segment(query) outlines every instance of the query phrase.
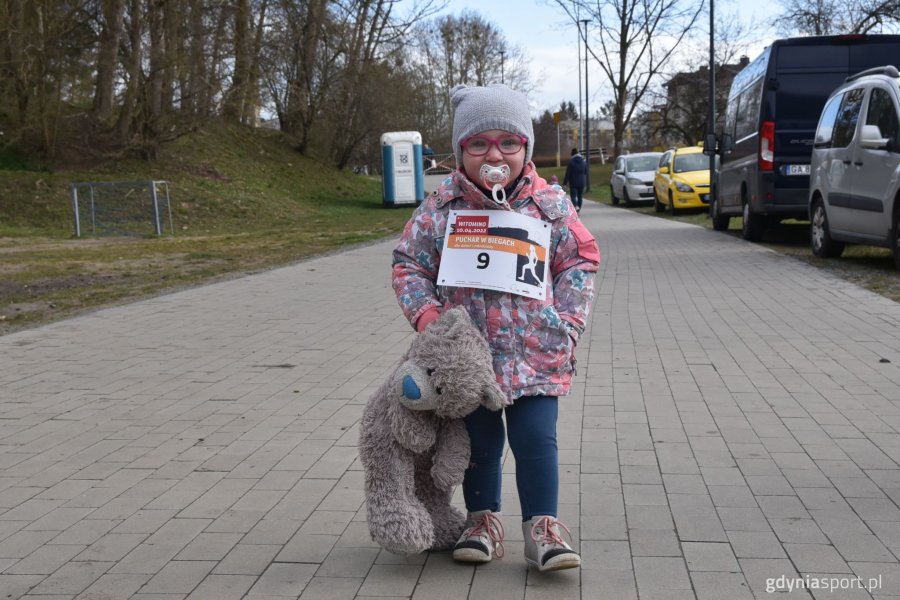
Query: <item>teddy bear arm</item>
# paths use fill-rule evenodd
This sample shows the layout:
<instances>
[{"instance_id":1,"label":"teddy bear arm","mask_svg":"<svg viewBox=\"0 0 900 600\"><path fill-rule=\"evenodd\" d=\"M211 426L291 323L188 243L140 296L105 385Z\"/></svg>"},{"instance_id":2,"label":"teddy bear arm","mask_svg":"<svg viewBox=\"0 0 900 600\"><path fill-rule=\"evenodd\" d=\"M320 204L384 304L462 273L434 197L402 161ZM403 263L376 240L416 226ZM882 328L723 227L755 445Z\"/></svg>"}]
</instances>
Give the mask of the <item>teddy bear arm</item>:
<instances>
[{"instance_id":1,"label":"teddy bear arm","mask_svg":"<svg viewBox=\"0 0 900 600\"><path fill-rule=\"evenodd\" d=\"M470 441L463 419L453 419L445 422L440 429L435 448L431 473L436 485L441 489L448 490L462 483L465 471L468 467L470 459Z\"/></svg>"}]
</instances>

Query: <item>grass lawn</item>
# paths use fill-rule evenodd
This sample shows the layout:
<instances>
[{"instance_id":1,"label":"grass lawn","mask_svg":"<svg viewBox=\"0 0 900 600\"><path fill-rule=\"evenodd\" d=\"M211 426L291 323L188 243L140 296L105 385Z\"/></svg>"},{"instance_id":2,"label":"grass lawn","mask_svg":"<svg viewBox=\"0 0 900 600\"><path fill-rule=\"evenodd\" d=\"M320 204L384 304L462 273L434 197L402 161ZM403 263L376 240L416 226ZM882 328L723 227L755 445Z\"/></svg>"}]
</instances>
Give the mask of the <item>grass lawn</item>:
<instances>
[{"instance_id":1,"label":"grass lawn","mask_svg":"<svg viewBox=\"0 0 900 600\"><path fill-rule=\"evenodd\" d=\"M88 170L77 168L44 171L0 169L0 334L77 314L92 309L278 266L357 243L398 235L413 209L409 208L383 209L380 179L341 172L299 155L275 132L220 126L180 139L156 162L133 160L105 164ZM143 237L102 236L74 238L68 185L73 181L168 180L171 192L175 235L154 236L150 226Z\"/></svg>"}]
</instances>

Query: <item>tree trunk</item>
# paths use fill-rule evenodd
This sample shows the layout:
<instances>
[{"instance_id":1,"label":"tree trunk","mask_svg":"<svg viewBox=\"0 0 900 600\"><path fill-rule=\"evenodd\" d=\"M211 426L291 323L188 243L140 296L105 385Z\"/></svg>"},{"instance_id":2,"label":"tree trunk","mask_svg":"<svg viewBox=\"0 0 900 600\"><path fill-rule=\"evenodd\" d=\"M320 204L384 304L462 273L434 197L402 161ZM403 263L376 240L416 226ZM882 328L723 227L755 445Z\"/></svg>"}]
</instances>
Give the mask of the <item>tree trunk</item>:
<instances>
[{"instance_id":1,"label":"tree trunk","mask_svg":"<svg viewBox=\"0 0 900 600\"><path fill-rule=\"evenodd\" d=\"M141 65L143 56L142 51L142 36L144 20L141 8L143 4L142 0L130 0L128 33L130 53L127 58L127 81L121 111L115 128L120 141L124 144L130 143L133 119L136 113L139 100L139 94L143 87Z\"/></svg>"},{"instance_id":2,"label":"tree trunk","mask_svg":"<svg viewBox=\"0 0 900 600\"><path fill-rule=\"evenodd\" d=\"M181 66L180 55L179 19L178 8L180 3L169 0L163 0L162 7L162 29L163 33L162 54L162 72L160 88L160 109L161 115L168 115L172 113L174 101L174 93L177 70Z\"/></svg>"},{"instance_id":3,"label":"tree trunk","mask_svg":"<svg viewBox=\"0 0 900 600\"><path fill-rule=\"evenodd\" d=\"M25 59L25 40L27 36L25 12L28 4L23 0L9 0L0 16L9 24L3 40L3 59L0 63L0 89L10 81L18 115L18 122L24 125L27 121L30 96L27 71L27 63Z\"/></svg>"},{"instance_id":4,"label":"tree trunk","mask_svg":"<svg viewBox=\"0 0 900 600\"><path fill-rule=\"evenodd\" d=\"M195 114L205 116L206 110L203 100L206 84L206 60L204 53L206 42L206 36L204 32L203 21L204 12L203 7L203 0L190 0L190 62L188 82L185 88L185 96L181 102Z\"/></svg>"},{"instance_id":5,"label":"tree trunk","mask_svg":"<svg viewBox=\"0 0 900 600\"><path fill-rule=\"evenodd\" d=\"M151 0L149 3L148 20L150 36L149 63L150 68L148 86L146 92L148 101L146 107L148 114L144 126L144 141L153 144L158 137L163 103L162 101L165 61L163 17L162 5L165 0Z\"/></svg>"},{"instance_id":6,"label":"tree trunk","mask_svg":"<svg viewBox=\"0 0 900 600\"><path fill-rule=\"evenodd\" d=\"M304 154L308 151L312 126L316 119L317 103L315 99L314 81L315 67L322 36L325 10L328 0L309 0L306 9L305 20L302 14L294 46L298 67L295 73L295 78L289 83L290 91L286 108L287 132L297 136L299 140L297 147L298 152ZM320 81L319 86L328 85Z\"/></svg>"},{"instance_id":7,"label":"tree trunk","mask_svg":"<svg viewBox=\"0 0 900 600\"><path fill-rule=\"evenodd\" d=\"M250 25L250 11L249 0L236 0L234 19L234 64L231 87L227 92L224 109L225 116L234 121L243 122L245 117L245 104L249 74L249 65L250 61L248 40Z\"/></svg>"},{"instance_id":8,"label":"tree trunk","mask_svg":"<svg viewBox=\"0 0 900 600\"><path fill-rule=\"evenodd\" d=\"M250 54L249 77L245 95L245 121L249 124L257 127L261 100L260 93L260 85L261 75L259 62L264 32L265 18L268 6L268 0L263 0L259 10L259 16L256 26L256 31Z\"/></svg>"},{"instance_id":9,"label":"tree trunk","mask_svg":"<svg viewBox=\"0 0 900 600\"><path fill-rule=\"evenodd\" d=\"M224 41L224 36L229 14L228 6L222 5L218 16L216 30L214 36L211 57L208 70L209 75L205 83L201 105L201 114L209 114L212 109L212 101L214 97L220 90L219 72L222 60L222 48Z\"/></svg>"},{"instance_id":10,"label":"tree trunk","mask_svg":"<svg viewBox=\"0 0 900 600\"><path fill-rule=\"evenodd\" d=\"M123 28L125 0L104 0L102 4L104 24L100 35L97 61L95 94L93 100L92 115L97 121L104 122L108 120L112 113L114 101L114 84L115 80L119 45Z\"/></svg>"}]
</instances>

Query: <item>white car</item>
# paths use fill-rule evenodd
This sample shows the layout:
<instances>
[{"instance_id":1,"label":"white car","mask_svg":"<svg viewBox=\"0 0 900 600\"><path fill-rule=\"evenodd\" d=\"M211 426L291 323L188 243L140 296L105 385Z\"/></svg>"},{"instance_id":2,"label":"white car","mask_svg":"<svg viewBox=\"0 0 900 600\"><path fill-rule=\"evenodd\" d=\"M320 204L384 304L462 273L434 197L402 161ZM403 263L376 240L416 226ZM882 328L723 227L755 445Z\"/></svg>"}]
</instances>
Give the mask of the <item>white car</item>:
<instances>
[{"instance_id":1,"label":"white car","mask_svg":"<svg viewBox=\"0 0 900 600\"><path fill-rule=\"evenodd\" d=\"M900 74L895 66L884 66L866 70L851 77L831 94L823 109L815 136L812 156L809 204L812 251L818 257L838 257L848 243L891 247L895 262L900 270L900 115Z\"/></svg>"},{"instance_id":2,"label":"white car","mask_svg":"<svg viewBox=\"0 0 900 600\"><path fill-rule=\"evenodd\" d=\"M656 152L647 152L619 156L616 160L611 177L610 184L612 204L618 204L622 199L626 206L639 201L653 202L654 196L653 180L655 171L662 153Z\"/></svg>"}]
</instances>

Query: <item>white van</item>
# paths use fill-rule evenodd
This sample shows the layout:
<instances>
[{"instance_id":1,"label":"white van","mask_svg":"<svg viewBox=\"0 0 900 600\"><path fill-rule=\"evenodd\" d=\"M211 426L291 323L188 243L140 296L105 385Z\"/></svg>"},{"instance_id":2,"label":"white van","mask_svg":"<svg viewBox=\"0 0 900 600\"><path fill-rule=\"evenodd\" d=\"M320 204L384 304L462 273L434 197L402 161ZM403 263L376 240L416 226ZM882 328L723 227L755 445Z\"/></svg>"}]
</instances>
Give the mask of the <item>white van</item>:
<instances>
[{"instance_id":1,"label":"white van","mask_svg":"<svg viewBox=\"0 0 900 600\"><path fill-rule=\"evenodd\" d=\"M900 270L900 137L900 73L895 66L885 66L866 70L851 77L831 94L823 109L815 135L811 164L811 180L809 202L812 251L818 257L836 257L841 255L847 242L889 247Z\"/></svg>"}]
</instances>

